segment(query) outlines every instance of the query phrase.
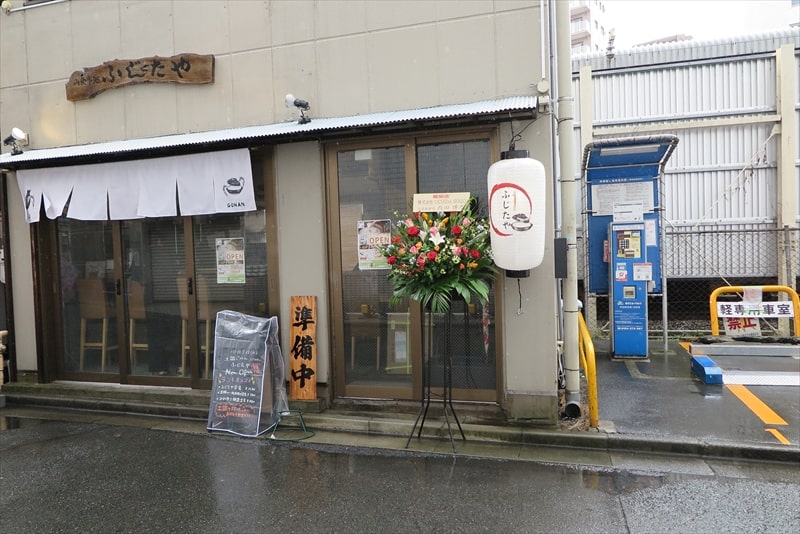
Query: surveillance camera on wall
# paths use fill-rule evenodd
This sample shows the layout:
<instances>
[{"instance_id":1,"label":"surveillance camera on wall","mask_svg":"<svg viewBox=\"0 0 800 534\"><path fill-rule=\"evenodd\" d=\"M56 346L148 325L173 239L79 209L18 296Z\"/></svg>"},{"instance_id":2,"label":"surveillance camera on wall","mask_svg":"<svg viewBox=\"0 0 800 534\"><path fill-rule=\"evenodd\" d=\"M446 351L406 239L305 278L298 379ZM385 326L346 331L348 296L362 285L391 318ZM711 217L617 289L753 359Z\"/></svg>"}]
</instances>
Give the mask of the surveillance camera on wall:
<instances>
[{"instance_id":1,"label":"surveillance camera on wall","mask_svg":"<svg viewBox=\"0 0 800 534\"><path fill-rule=\"evenodd\" d=\"M19 145L27 146L29 138L27 133L18 128L14 127L11 132L3 141L4 145L12 147L12 155L17 155L23 152L19 149Z\"/></svg>"},{"instance_id":2,"label":"surveillance camera on wall","mask_svg":"<svg viewBox=\"0 0 800 534\"><path fill-rule=\"evenodd\" d=\"M286 95L285 100L286 106L287 108L296 107L302 110L306 110L307 111L310 107L309 103L306 101L295 97L293 94L290 93Z\"/></svg>"},{"instance_id":3,"label":"surveillance camera on wall","mask_svg":"<svg viewBox=\"0 0 800 534\"><path fill-rule=\"evenodd\" d=\"M299 120L299 124L303 124L307 123L311 121L311 119L305 115L305 111L309 110L310 106L308 102L304 100L295 97L293 94L290 93L285 96L285 104L287 108L297 107L300 110L301 116Z\"/></svg>"}]
</instances>

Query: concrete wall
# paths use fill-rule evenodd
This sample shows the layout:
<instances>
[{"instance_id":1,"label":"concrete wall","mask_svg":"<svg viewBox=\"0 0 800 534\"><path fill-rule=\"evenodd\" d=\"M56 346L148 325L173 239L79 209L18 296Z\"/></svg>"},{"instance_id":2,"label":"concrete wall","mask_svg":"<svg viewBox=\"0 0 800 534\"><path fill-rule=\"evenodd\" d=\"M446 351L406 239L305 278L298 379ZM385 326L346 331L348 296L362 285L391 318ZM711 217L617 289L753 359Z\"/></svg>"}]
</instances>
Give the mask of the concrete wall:
<instances>
[{"instance_id":1,"label":"concrete wall","mask_svg":"<svg viewBox=\"0 0 800 534\"><path fill-rule=\"evenodd\" d=\"M311 102L311 116L337 116L483 100L511 95L530 94L530 84L541 79L539 1L407 2L398 1L224 0L202 3L179 0L75 0L19 11L0 18L0 100L3 108L0 131L16 126L30 133L32 149L281 122L295 117L295 110L286 109L283 98L290 92ZM146 84L110 90L86 101L67 102L64 84L73 71L112 60L191 53L215 54L215 83L207 85Z\"/></svg>"},{"instance_id":2,"label":"concrete wall","mask_svg":"<svg viewBox=\"0 0 800 534\"><path fill-rule=\"evenodd\" d=\"M556 291L553 242L555 235L553 226L549 225L546 230L544 258L540 266L530 271L530 277L521 279L504 278L503 300L504 392L502 403L510 419L541 424L556 424L558 415L557 354L558 297ZM528 149L531 157L544 163L546 167L547 185L547 221L554 221L553 210L554 188L557 184L550 167L552 144L547 132L550 127L549 117L542 117L529 127L521 141L517 141L515 148L519 150ZM507 147L511 137L509 128L503 128L501 132L501 147ZM516 124L513 130L520 131L522 125Z\"/></svg>"},{"instance_id":3,"label":"concrete wall","mask_svg":"<svg viewBox=\"0 0 800 534\"><path fill-rule=\"evenodd\" d=\"M290 304L291 296L317 295L317 382L328 382L330 375L330 332L329 327L325 225L325 202L321 145L310 142L282 145L278 147L275 153L277 176L292 176L291 180L278 180L277 193L278 242L281 296L281 343L285 353L292 345L288 326L292 320Z\"/></svg>"}]
</instances>

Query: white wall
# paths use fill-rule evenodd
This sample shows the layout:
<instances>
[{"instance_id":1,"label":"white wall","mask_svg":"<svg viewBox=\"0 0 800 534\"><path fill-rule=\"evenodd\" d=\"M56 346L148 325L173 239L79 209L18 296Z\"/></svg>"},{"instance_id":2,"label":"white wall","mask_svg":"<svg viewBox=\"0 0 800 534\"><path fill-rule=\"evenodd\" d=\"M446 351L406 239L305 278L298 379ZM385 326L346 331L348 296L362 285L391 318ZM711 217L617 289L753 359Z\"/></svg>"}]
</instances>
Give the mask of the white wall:
<instances>
[{"instance_id":1,"label":"white wall","mask_svg":"<svg viewBox=\"0 0 800 534\"><path fill-rule=\"evenodd\" d=\"M281 122L295 117L295 110L286 109L283 96L290 92L311 102L311 117L328 117L486 100L511 95L531 94L531 85L542 78L539 0L457 2L448 0L409 2L392 1L222 0L201 3L181 0L73 0L52 5L44 5L0 17L0 107L0 132L16 126L30 133L32 149ZM145 84L112 89L85 101L66 101L65 83L72 72L113 60L191 53L215 55L215 82L207 85Z\"/></svg>"},{"instance_id":2,"label":"white wall","mask_svg":"<svg viewBox=\"0 0 800 534\"><path fill-rule=\"evenodd\" d=\"M281 297L279 324L284 357L288 361L292 341L289 336L290 323L293 317L290 302L291 296L317 296L317 382L328 382L330 357L327 279L327 253L325 237L325 201L321 147L315 142L278 145L275 154L277 192L278 244Z\"/></svg>"},{"instance_id":3,"label":"white wall","mask_svg":"<svg viewBox=\"0 0 800 534\"><path fill-rule=\"evenodd\" d=\"M25 213L16 179L11 174L7 180L8 188L8 212L10 232L9 241L5 253L6 261L10 261L12 276L11 280L13 296L15 355L18 370L37 370L37 355L34 304L33 274L30 227L25 221ZM46 332L42 335L54 335Z\"/></svg>"}]
</instances>

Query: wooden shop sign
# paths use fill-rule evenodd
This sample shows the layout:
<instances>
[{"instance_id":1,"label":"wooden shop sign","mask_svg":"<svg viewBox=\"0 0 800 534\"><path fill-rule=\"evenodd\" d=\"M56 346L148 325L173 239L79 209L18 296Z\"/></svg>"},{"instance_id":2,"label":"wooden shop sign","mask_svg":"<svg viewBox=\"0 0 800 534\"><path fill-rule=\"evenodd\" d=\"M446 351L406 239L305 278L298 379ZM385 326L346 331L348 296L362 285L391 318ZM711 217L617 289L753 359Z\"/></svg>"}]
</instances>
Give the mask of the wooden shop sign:
<instances>
[{"instance_id":1,"label":"wooden shop sign","mask_svg":"<svg viewBox=\"0 0 800 534\"><path fill-rule=\"evenodd\" d=\"M214 56L188 53L167 57L154 56L136 59L117 59L105 62L101 65L74 71L66 84L66 96L69 101L77 101L91 98L107 90L135 84L168 82L186 84L206 84L214 82Z\"/></svg>"},{"instance_id":2,"label":"wooden shop sign","mask_svg":"<svg viewBox=\"0 0 800 534\"><path fill-rule=\"evenodd\" d=\"M316 383L317 358L316 341L317 306L317 300L315 296L290 296L290 303L292 310L292 316L290 332L290 355L289 398L297 400L313 400L317 398Z\"/></svg>"}]
</instances>

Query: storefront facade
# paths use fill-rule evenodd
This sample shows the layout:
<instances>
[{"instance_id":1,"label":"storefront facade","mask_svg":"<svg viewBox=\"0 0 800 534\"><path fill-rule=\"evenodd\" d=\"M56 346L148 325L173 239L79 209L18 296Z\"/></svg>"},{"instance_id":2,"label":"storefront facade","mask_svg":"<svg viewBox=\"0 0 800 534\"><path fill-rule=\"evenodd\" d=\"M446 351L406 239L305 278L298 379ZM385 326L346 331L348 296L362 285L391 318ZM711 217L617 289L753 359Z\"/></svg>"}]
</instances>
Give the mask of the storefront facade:
<instances>
[{"instance_id":1,"label":"storefront facade","mask_svg":"<svg viewBox=\"0 0 800 534\"><path fill-rule=\"evenodd\" d=\"M30 135L20 154L3 153L0 160L6 186L9 264L14 322L12 356L17 373L45 382L57 380L210 388L213 369L213 317L220 308L279 318L284 357L290 359L291 296L317 297L316 345L318 396L326 398L417 399L421 391L423 343L432 355L441 350L442 316L423 326L423 312L412 302L390 307L386 270L373 268L359 256L359 232L373 222L397 220L415 193L468 191L486 201L486 170L512 142L546 164L548 206L553 206L551 118L531 84L547 77L542 17L549 16L539 2L422 2L399 5L393 2L324 2L228 1L196 7L193 3L72 0L33 7L0 18L0 38L5 52L18 37L30 44L22 55L2 54L1 133L18 126ZM557 299L551 246L547 246L543 263L522 280L497 277L489 304L454 305L453 393L456 400L498 403L512 419L550 424L557 419ZM187 63L169 62L188 52L213 57L213 81L194 84L127 81L88 98L68 99L71 74L104 65L111 74L122 57L143 76L156 76L164 65L188 72ZM283 105L288 92L309 101L310 109Z\"/></svg>"}]
</instances>

